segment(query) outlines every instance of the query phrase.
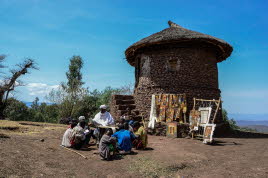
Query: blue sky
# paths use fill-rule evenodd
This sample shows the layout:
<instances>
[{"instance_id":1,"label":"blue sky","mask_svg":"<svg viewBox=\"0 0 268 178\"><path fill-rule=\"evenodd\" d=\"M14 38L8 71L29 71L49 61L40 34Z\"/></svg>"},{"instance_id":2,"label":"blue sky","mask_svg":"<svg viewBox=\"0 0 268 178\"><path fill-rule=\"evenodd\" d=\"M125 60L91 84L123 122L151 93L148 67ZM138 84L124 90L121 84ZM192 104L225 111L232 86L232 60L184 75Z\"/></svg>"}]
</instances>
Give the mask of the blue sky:
<instances>
[{"instance_id":1,"label":"blue sky","mask_svg":"<svg viewBox=\"0 0 268 178\"><path fill-rule=\"evenodd\" d=\"M57 86L61 81L65 81L65 75L69 62L69 58L74 55L80 55L84 60L83 76L87 86L91 89L102 89L106 86L118 87L134 82L134 70L125 60L124 52L127 47L144 37L168 27L167 21L171 20L183 27L211 35L223 39L231 44L234 48L232 55L225 61L219 64L219 78L222 95L224 101L223 105L230 113L257 114L268 113L268 77L268 52L268 1L262 0L255 1L241 0L232 1L224 0L187 1L183 0L170 1L144 0L127 1L119 0L108 1L94 0L0 0L0 54L8 54L6 64L10 66L20 62L26 57L36 59L40 69L23 78L27 86L19 88L15 95L19 100L32 101L37 95L42 100L46 93Z\"/></svg>"}]
</instances>

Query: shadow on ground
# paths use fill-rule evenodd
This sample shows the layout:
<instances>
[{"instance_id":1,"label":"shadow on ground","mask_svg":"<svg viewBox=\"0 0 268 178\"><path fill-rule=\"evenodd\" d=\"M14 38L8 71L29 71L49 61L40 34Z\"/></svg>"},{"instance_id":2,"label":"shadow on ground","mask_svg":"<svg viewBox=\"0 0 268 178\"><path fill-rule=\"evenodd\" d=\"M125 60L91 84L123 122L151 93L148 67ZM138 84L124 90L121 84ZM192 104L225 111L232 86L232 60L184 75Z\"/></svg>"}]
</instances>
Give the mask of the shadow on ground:
<instances>
[{"instance_id":1,"label":"shadow on ground","mask_svg":"<svg viewBox=\"0 0 268 178\"><path fill-rule=\"evenodd\" d=\"M226 134L220 135L222 136L217 135L217 138L252 138L250 139L254 138L258 139L259 138L268 138L268 134L262 133L252 132L248 132L236 130L229 133L230 134Z\"/></svg>"},{"instance_id":2,"label":"shadow on ground","mask_svg":"<svg viewBox=\"0 0 268 178\"><path fill-rule=\"evenodd\" d=\"M227 142L218 140L214 140L212 144L209 145L214 146L225 146L232 145L230 146L237 145L243 145L243 144L235 142Z\"/></svg>"}]
</instances>

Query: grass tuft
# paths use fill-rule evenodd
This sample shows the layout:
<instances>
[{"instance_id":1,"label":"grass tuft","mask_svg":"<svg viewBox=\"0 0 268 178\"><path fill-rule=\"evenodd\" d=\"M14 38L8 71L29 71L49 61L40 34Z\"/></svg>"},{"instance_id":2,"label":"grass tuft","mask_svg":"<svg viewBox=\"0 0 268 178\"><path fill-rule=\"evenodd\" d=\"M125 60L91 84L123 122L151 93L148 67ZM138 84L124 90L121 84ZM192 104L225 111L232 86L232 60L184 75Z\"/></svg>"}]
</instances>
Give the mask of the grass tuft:
<instances>
[{"instance_id":1,"label":"grass tuft","mask_svg":"<svg viewBox=\"0 0 268 178\"><path fill-rule=\"evenodd\" d=\"M129 170L134 172L138 172L144 176L142 177L150 177L154 178L163 176L166 177L174 177L175 174L180 170L184 169L188 167L187 165L183 163L174 165L170 165L168 166L160 163L147 157L142 157L129 166Z\"/></svg>"}]
</instances>

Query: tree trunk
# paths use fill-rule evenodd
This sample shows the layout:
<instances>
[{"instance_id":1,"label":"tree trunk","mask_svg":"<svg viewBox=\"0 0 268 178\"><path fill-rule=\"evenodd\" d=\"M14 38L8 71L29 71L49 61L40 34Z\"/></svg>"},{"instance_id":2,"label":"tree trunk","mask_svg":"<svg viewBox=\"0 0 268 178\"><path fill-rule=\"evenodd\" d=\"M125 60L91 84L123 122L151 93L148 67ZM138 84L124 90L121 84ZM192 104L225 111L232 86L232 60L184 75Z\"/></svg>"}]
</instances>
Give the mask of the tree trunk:
<instances>
[{"instance_id":1,"label":"tree trunk","mask_svg":"<svg viewBox=\"0 0 268 178\"><path fill-rule=\"evenodd\" d=\"M6 105L2 102L0 102L0 120L4 120L5 118L4 113L4 109L5 111Z\"/></svg>"},{"instance_id":2,"label":"tree trunk","mask_svg":"<svg viewBox=\"0 0 268 178\"><path fill-rule=\"evenodd\" d=\"M0 120L4 120L5 118L4 113L5 107L6 109L6 104L3 102L4 92L0 92Z\"/></svg>"},{"instance_id":3,"label":"tree trunk","mask_svg":"<svg viewBox=\"0 0 268 178\"><path fill-rule=\"evenodd\" d=\"M5 120L4 111L4 109L0 108L0 120Z\"/></svg>"},{"instance_id":4,"label":"tree trunk","mask_svg":"<svg viewBox=\"0 0 268 178\"><path fill-rule=\"evenodd\" d=\"M0 120L1 120L5 119L4 112L4 111L6 108L7 104L6 102L8 98L9 92L13 91L15 87L15 84L17 80L21 75L26 75L24 74L28 73L28 69L32 69L30 68L36 69L34 61L31 59L26 59L23 64L18 65L20 69L11 71L12 75L12 76L5 81L3 85L2 83L0 86ZM1 60L1 56L0 58Z\"/></svg>"}]
</instances>

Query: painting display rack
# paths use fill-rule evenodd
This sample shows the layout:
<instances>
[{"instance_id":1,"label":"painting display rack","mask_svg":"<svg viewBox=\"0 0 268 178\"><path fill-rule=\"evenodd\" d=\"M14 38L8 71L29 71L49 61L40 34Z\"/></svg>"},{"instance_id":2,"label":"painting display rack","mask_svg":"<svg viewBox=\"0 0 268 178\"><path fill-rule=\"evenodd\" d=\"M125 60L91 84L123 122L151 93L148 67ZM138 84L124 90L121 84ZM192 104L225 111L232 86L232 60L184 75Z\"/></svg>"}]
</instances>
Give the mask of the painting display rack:
<instances>
[{"instance_id":1,"label":"painting display rack","mask_svg":"<svg viewBox=\"0 0 268 178\"><path fill-rule=\"evenodd\" d=\"M221 108L220 109L221 105L222 102L220 97L219 100L198 99L194 98L194 103L193 108L190 113L190 119L189 117L190 123L190 130L192 137L203 139L204 144L205 143L211 143L213 140L213 134L216 126L215 122L218 112Z\"/></svg>"}]
</instances>

